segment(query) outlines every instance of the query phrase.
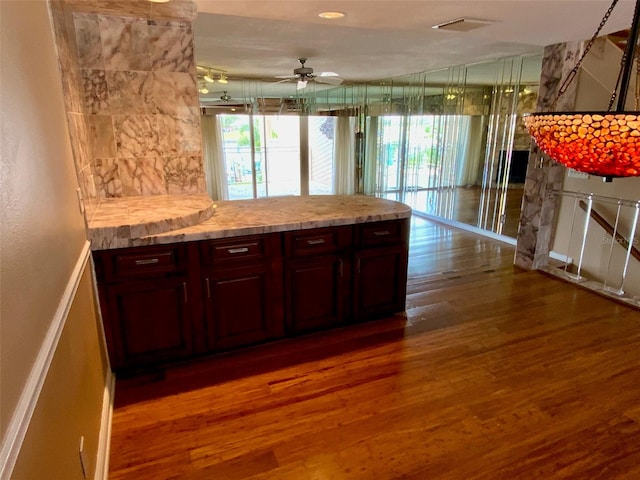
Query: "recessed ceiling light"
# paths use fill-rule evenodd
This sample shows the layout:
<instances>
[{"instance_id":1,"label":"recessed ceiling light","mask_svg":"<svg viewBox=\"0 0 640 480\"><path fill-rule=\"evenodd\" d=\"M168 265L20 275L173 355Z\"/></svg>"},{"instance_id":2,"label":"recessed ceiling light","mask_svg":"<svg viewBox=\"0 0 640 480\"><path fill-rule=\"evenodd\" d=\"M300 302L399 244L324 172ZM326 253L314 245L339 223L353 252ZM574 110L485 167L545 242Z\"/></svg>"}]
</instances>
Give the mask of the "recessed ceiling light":
<instances>
[{"instance_id":1,"label":"recessed ceiling light","mask_svg":"<svg viewBox=\"0 0 640 480\"><path fill-rule=\"evenodd\" d=\"M168 3L172 0L148 0L149 2L156 3Z\"/></svg>"},{"instance_id":2,"label":"recessed ceiling light","mask_svg":"<svg viewBox=\"0 0 640 480\"><path fill-rule=\"evenodd\" d=\"M337 11L326 11L318 14L319 17L325 19L330 20L342 18L345 16L345 13Z\"/></svg>"}]
</instances>

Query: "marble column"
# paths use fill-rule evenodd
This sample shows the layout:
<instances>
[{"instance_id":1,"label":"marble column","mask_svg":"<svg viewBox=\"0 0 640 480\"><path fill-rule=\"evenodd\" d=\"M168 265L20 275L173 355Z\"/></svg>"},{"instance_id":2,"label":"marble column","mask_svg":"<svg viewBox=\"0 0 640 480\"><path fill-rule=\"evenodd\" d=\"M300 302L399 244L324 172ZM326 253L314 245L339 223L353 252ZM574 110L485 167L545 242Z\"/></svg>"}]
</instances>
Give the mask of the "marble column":
<instances>
[{"instance_id":1,"label":"marble column","mask_svg":"<svg viewBox=\"0 0 640 480\"><path fill-rule=\"evenodd\" d=\"M556 211L560 200L551 192L562 188L566 167L553 161L539 150L537 146L532 142L525 182L515 257L515 265L528 269L536 269L547 265L554 235ZM561 97L557 99L557 93L564 80L577 62L582 52L582 41L552 45L545 48L542 64L540 84L536 111L573 111L575 104L577 81L572 82Z\"/></svg>"}]
</instances>

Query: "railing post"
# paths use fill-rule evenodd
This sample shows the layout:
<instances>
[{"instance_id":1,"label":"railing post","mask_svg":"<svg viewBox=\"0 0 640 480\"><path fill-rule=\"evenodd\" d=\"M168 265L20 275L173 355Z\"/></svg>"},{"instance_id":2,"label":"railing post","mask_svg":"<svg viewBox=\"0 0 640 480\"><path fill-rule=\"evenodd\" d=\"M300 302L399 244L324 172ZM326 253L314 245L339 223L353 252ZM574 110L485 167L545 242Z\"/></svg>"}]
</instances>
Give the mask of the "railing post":
<instances>
[{"instance_id":1,"label":"railing post","mask_svg":"<svg viewBox=\"0 0 640 480\"><path fill-rule=\"evenodd\" d=\"M578 280L582 278L580 274L583 261L584 253L586 245L588 230L592 207L593 199L592 195L588 195L587 209L584 222L582 242L581 246L578 266L576 274Z\"/></svg>"},{"instance_id":2,"label":"railing post","mask_svg":"<svg viewBox=\"0 0 640 480\"><path fill-rule=\"evenodd\" d=\"M578 197L574 197L574 203L572 215L571 220L572 221L570 230L569 235L568 245L567 246L564 270L565 274L570 276L574 275L567 271L569 264L570 254L573 241L573 237L577 208L579 200ZM554 195L561 196L556 192L554 192Z\"/></svg>"},{"instance_id":3,"label":"railing post","mask_svg":"<svg viewBox=\"0 0 640 480\"><path fill-rule=\"evenodd\" d=\"M624 268L623 270L620 288L618 294L620 295L624 294L624 284L625 282L631 254L634 244L635 235L637 227L638 219L640 211L640 202L637 202L635 210L635 214L632 227L629 236Z\"/></svg>"},{"instance_id":4,"label":"railing post","mask_svg":"<svg viewBox=\"0 0 640 480\"><path fill-rule=\"evenodd\" d=\"M603 284L603 288L609 290L614 290L607 286L609 277L609 273L611 268L611 263L613 252L614 243L616 242L619 221L622 204L622 202L618 200L618 206L616 215L616 219L611 239L610 245L610 249L608 259L607 270ZM619 289L614 291L619 294Z\"/></svg>"}]
</instances>

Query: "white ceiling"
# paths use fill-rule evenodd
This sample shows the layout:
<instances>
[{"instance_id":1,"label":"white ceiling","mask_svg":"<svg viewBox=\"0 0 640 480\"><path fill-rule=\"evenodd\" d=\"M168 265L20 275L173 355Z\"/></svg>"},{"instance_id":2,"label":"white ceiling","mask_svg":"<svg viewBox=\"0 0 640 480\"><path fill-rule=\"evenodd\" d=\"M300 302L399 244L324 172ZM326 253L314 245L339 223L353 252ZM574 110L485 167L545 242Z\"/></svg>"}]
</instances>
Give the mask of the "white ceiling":
<instances>
[{"instance_id":1,"label":"white ceiling","mask_svg":"<svg viewBox=\"0 0 640 480\"><path fill-rule=\"evenodd\" d=\"M335 71L347 82L366 82L458 65L471 64L513 55L541 52L542 47L556 43L590 38L610 5L611 0L492 0L339 0L335 1L301 0L195 0L199 13L194 24L196 63L225 71L232 79L227 86L215 84L214 93L224 89L236 92L233 78L256 78L270 83L277 81L276 76L291 74L293 69L299 66L297 58L308 57L307 65L316 71ZM601 34L611 33L630 27L635 4L634 0L620 0ZM493 23L472 31L462 32L435 30L430 26L460 18L485 20ZM343 19L331 21L318 18L318 12L336 10L347 13ZM279 85L295 94L295 82Z\"/></svg>"}]
</instances>

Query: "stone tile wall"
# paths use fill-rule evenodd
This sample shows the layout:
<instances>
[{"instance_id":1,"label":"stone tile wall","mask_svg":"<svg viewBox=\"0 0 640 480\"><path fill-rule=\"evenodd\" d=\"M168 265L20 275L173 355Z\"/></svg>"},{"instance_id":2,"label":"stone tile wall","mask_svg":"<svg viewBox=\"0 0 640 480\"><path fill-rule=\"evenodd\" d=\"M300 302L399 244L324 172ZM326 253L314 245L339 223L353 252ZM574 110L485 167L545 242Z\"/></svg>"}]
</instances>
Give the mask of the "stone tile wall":
<instances>
[{"instance_id":1,"label":"stone tile wall","mask_svg":"<svg viewBox=\"0 0 640 480\"><path fill-rule=\"evenodd\" d=\"M146 195L206 193L201 150L200 117L194 56L192 22L195 17L195 5L189 0L175 0L169 4L153 4L145 0L135 0L123 2L107 0L50 0L57 41L71 139L78 178L87 207L87 216L91 218L93 206L103 198Z\"/></svg>"}]
</instances>

